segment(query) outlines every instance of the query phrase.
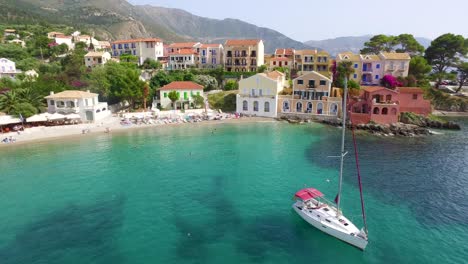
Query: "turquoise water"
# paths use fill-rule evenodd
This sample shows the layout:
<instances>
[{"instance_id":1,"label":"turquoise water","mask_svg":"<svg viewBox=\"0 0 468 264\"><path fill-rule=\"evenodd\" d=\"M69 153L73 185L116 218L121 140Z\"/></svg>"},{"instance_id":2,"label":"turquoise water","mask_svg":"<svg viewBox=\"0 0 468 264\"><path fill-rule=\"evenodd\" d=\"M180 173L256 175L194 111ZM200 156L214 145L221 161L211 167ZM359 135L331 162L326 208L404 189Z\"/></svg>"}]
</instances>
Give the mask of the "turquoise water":
<instances>
[{"instance_id":1,"label":"turquoise water","mask_svg":"<svg viewBox=\"0 0 468 264\"><path fill-rule=\"evenodd\" d=\"M371 242L364 253L311 227L291 209L293 192L305 186L315 186L332 199L337 189L338 160L326 157L338 154L340 129L317 124L291 125L282 123L222 124L149 128L117 134L88 136L75 139L15 146L0 150L0 264L41 263L321 263L466 263L468 255L468 121L460 120L465 127L463 131L446 131L441 135L419 138L381 138L361 135L358 139ZM346 172L342 200L345 214L358 226L362 225L353 159L351 154L345 165Z\"/></svg>"}]
</instances>

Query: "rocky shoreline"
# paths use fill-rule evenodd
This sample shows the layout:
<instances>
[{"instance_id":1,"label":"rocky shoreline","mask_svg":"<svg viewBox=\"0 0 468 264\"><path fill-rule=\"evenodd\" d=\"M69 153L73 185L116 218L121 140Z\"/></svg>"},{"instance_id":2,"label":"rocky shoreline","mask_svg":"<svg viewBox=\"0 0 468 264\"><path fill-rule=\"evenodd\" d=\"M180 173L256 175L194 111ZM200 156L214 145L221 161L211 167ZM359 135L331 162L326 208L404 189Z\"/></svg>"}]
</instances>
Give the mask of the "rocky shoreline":
<instances>
[{"instance_id":1,"label":"rocky shoreline","mask_svg":"<svg viewBox=\"0 0 468 264\"><path fill-rule=\"evenodd\" d=\"M423 136L435 134L430 128L443 129L459 130L461 129L460 125L451 121L446 122L437 120L432 120L425 117L413 114L409 114L401 116L401 122L390 124L379 124L375 123L361 124L356 125L355 128L359 130L365 131L371 134L381 136L403 136L408 137ZM284 120L292 124L299 124L313 121L334 126L341 126L343 122L339 119L320 120L291 118L283 117L279 120ZM351 123L347 126L351 128Z\"/></svg>"}]
</instances>

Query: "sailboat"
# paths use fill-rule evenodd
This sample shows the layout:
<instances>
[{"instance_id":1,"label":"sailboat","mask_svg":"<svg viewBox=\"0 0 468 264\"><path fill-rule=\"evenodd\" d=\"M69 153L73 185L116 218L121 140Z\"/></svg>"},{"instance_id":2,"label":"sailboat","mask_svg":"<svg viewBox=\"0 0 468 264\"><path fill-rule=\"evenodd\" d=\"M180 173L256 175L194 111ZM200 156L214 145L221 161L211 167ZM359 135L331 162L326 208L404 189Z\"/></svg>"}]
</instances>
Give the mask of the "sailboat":
<instances>
[{"instance_id":1,"label":"sailboat","mask_svg":"<svg viewBox=\"0 0 468 264\"><path fill-rule=\"evenodd\" d=\"M364 251L368 243L368 233L364 207L364 202L362 194L362 188L359 170L359 164L357 156L357 152L353 129L353 136L356 161L358 172L358 179L361 198L361 206L364 224L364 227L360 230L347 218L343 214L340 207L340 202L342 185L343 167L344 159L347 153L344 148L345 142L345 135L347 115L346 107L347 97L347 78L345 77L343 108L342 136L341 141L341 155L337 157L341 158L340 167L338 193L334 201L334 203L324 198L324 195L318 190L314 188L305 188L300 190L295 193L295 202L292 206L295 211L306 221L310 224L323 232L335 237Z\"/></svg>"}]
</instances>

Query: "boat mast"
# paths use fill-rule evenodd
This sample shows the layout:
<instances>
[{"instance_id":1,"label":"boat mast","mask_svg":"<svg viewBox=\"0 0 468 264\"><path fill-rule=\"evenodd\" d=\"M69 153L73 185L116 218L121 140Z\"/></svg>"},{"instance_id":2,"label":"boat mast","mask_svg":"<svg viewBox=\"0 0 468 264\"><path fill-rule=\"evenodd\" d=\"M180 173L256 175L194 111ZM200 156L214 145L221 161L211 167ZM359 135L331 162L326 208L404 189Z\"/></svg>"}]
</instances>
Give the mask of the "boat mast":
<instances>
[{"instance_id":1,"label":"boat mast","mask_svg":"<svg viewBox=\"0 0 468 264\"><path fill-rule=\"evenodd\" d=\"M341 196L343 172L344 158L346 154L344 146L345 142L345 132L346 128L347 112L347 89L348 91L347 84L348 80L346 75L344 78L344 90L343 97L342 110L343 114L342 123L342 129L341 150L341 154L340 169L339 182L339 186L337 198L337 210L339 214L340 212Z\"/></svg>"}]
</instances>

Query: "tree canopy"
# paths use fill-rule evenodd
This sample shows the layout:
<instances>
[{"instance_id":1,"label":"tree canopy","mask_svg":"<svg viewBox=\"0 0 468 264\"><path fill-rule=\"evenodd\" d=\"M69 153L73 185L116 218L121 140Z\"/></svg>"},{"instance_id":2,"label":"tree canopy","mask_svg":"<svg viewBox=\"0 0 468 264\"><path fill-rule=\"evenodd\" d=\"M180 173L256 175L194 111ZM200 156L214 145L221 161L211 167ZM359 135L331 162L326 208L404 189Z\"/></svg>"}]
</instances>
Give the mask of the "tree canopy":
<instances>
[{"instance_id":1,"label":"tree canopy","mask_svg":"<svg viewBox=\"0 0 468 264\"><path fill-rule=\"evenodd\" d=\"M441 83L442 79L446 76L448 68L456 65L460 58L466 55L468 47L465 46L466 40L460 35L456 35L449 33L440 36L431 42L431 45L427 49L425 53L425 57L429 64L431 64L433 69L434 74L437 79L437 86Z\"/></svg>"},{"instance_id":2,"label":"tree canopy","mask_svg":"<svg viewBox=\"0 0 468 264\"><path fill-rule=\"evenodd\" d=\"M381 34L373 36L368 42L365 42L364 47L361 51L362 54L377 54L381 52L390 52L394 51L399 52L406 52L412 54L420 54L424 52L424 47L415 39L413 35L409 34L401 34L397 36L389 36Z\"/></svg>"}]
</instances>

